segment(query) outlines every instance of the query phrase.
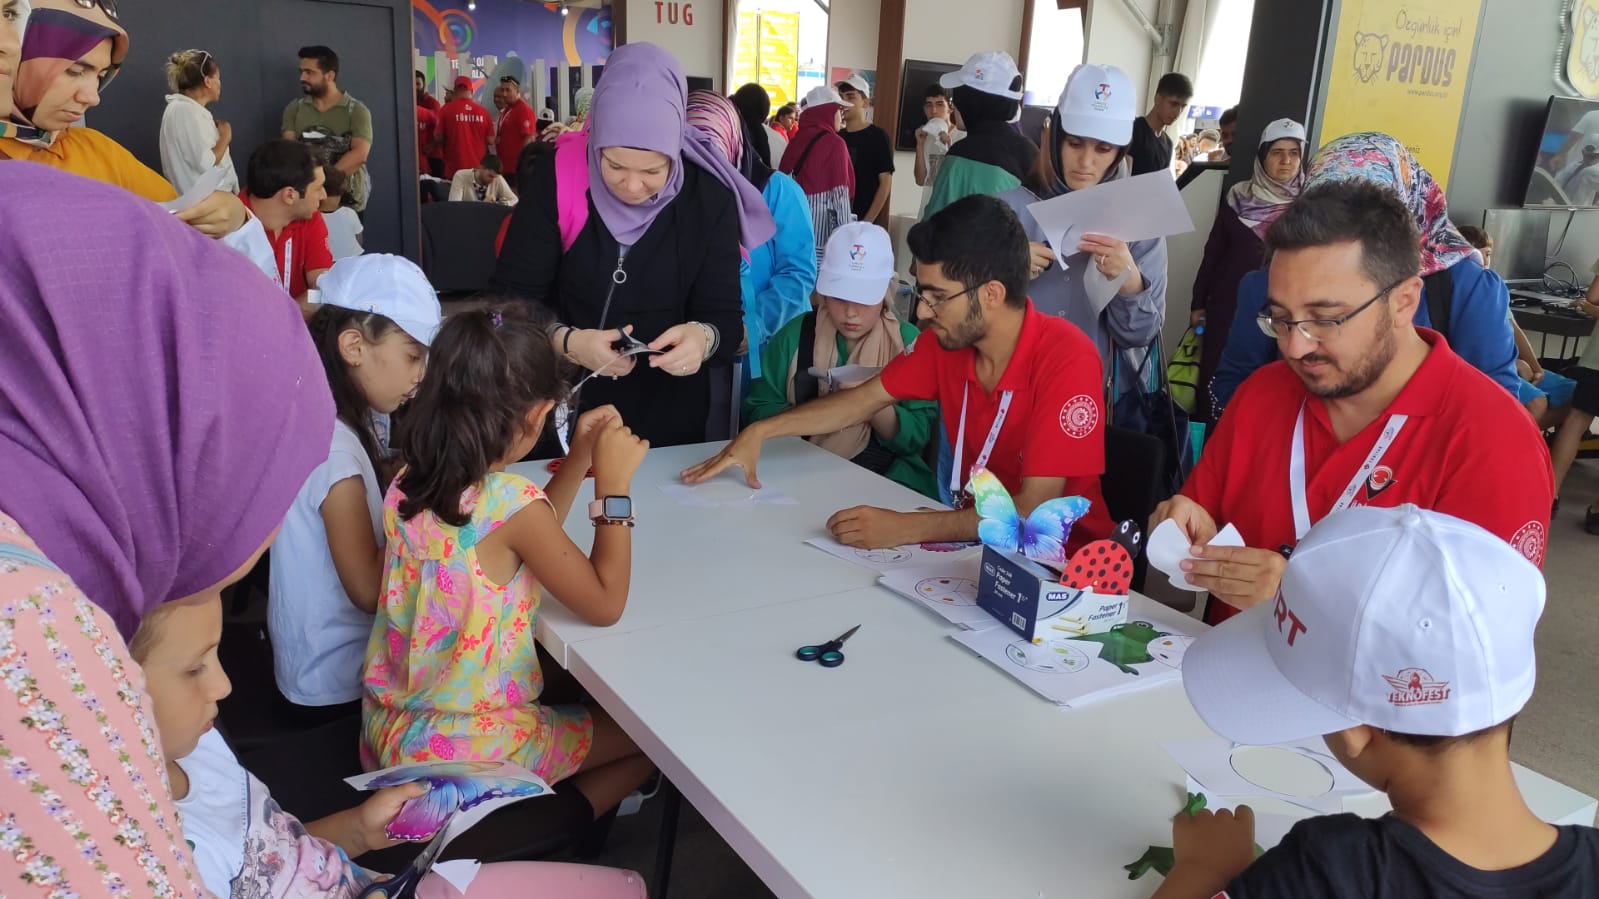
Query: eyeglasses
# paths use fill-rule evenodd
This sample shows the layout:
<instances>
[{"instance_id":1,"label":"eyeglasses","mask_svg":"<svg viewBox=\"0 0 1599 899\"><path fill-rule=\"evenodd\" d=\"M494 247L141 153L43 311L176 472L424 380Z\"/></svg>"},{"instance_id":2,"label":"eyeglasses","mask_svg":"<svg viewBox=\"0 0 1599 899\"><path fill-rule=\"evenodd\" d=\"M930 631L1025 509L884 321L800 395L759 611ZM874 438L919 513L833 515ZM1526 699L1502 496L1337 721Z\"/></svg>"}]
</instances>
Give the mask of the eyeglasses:
<instances>
[{"instance_id":1,"label":"eyeglasses","mask_svg":"<svg viewBox=\"0 0 1599 899\"><path fill-rule=\"evenodd\" d=\"M1319 343L1338 336L1341 332L1341 326L1384 297L1406 280L1406 278L1388 286L1362 304L1346 314L1331 319L1309 319L1293 321L1275 318L1264 311L1256 317L1257 326L1268 336L1279 340L1288 336L1290 327L1297 330L1299 334L1308 340Z\"/></svg>"},{"instance_id":2,"label":"eyeglasses","mask_svg":"<svg viewBox=\"0 0 1599 899\"><path fill-rule=\"evenodd\" d=\"M925 306L929 312L934 312L941 306L962 296L969 294L983 285L975 285L939 300L931 300L927 294L927 288L923 287L916 292L917 300Z\"/></svg>"},{"instance_id":3,"label":"eyeglasses","mask_svg":"<svg viewBox=\"0 0 1599 899\"><path fill-rule=\"evenodd\" d=\"M97 6L110 18L114 20L118 20L117 5L117 0L73 0L80 9L91 10Z\"/></svg>"}]
</instances>

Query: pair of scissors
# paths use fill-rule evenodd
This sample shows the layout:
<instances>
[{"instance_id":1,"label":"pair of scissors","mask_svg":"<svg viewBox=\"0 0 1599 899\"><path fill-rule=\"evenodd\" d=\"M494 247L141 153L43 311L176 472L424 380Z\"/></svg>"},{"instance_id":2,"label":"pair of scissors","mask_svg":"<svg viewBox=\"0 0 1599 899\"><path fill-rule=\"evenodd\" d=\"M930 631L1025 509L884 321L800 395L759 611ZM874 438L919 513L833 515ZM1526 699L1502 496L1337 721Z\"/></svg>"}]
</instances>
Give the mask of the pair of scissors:
<instances>
[{"instance_id":1,"label":"pair of scissors","mask_svg":"<svg viewBox=\"0 0 1599 899\"><path fill-rule=\"evenodd\" d=\"M816 660L822 667L831 668L837 667L843 664L845 657L840 650L844 642L848 640L859 629L860 625L856 625L843 634L836 638L820 645L806 645L799 648L795 654L798 659L808 662Z\"/></svg>"},{"instance_id":2,"label":"pair of scissors","mask_svg":"<svg viewBox=\"0 0 1599 899\"><path fill-rule=\"evenodd\" d=\"M358 894L358 899L410 899L415 896L420 881L428 874L448 840L447 834L451 821L446 821L418 856L400 873L389 879L372 883Z\"/></svg>"}]
</instances>

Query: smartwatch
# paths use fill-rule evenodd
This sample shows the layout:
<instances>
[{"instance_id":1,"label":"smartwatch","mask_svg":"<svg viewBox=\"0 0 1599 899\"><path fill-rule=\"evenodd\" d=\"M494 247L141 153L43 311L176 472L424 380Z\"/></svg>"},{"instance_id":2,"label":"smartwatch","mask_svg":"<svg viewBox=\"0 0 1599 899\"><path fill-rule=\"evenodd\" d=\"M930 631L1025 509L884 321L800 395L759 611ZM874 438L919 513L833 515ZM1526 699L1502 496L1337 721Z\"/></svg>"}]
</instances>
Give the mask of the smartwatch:
<instances>
[{"instance_id":1,"label":"smartwatch","mask_svg":"<svg viewBox=\"0 0 1599 899\"><path fill-rule=\"evenodd\" d=\"M589 506L589 514L591 521L596 527L602 525L620 525L633 528L636 522L634 517L632 499L628 496L606 496L592 501Z\"/></svg>"}]
</instances>

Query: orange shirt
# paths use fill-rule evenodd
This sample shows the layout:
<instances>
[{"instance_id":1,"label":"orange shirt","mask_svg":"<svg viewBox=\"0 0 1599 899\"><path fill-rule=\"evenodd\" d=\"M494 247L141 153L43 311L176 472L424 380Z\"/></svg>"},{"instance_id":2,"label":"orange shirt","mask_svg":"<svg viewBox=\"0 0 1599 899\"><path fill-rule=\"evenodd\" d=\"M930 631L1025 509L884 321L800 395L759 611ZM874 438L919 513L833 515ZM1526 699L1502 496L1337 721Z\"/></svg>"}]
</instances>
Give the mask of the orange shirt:
<instances>
[{"instance_id":1,"label":"orange shirt","mask_svg":"<svg viewBox=\"0 0 1599 899\"><path fill-rule=\"evenodd\" d=\"M60 132L50 147L40 148L13 138L0 138L0 155L10 159L36 162L91 179L118 186L154 202L170 201L178 197L177 191L162 176L142 163L127 150L107 135L87 127L74 127Z\"/></svg>"}]
</instances>

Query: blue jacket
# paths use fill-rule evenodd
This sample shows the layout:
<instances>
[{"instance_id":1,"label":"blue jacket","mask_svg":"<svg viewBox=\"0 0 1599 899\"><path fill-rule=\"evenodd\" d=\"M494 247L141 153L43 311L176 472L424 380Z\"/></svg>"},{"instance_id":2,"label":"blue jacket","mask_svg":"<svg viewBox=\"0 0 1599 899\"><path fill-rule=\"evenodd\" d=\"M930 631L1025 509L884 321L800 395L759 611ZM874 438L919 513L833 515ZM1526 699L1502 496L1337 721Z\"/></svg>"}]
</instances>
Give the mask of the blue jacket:
<instances>
[{"instance_id":1,"label":"blue jacket","mask_svg":"<svg viewBox=\"0 0 1599 899\"><path fill-rule=\"evenodd\" d=\"M744 325L748 333L749 353L746 360L750 376L758 379L761 355L767 342L783 325L811 309L811 297L817 278L817 256L810 207L803 191L790 175L774 171L762 193L775 222L776 230L772 240L749 251L749 260L741 268L741 293Z\"/></svg>"},{"instance_id":2,"label":"blue jacket","mask_svg":"<svg viewBox=\"0 0 1599 899\"><path fill-rule=\"evenodd\" d=\"M1499 276L1468 257L1449 268L1453 291L1450 309L1449 345L1460 357L1515 395L1520 382L1514 365L1517 353L1510 321L1508 288ZM1266 306L1267 274L1263 269L1246 274L1240 283L1237 308L1223 354L1211 385L1214 407L1218 417L1241 383L1256 370L1277 358L1277 343L1261 331L1254 320ZM1420 327L1432 327L1424 289L1413 322Z\"/></svg>"}]
</instances>

